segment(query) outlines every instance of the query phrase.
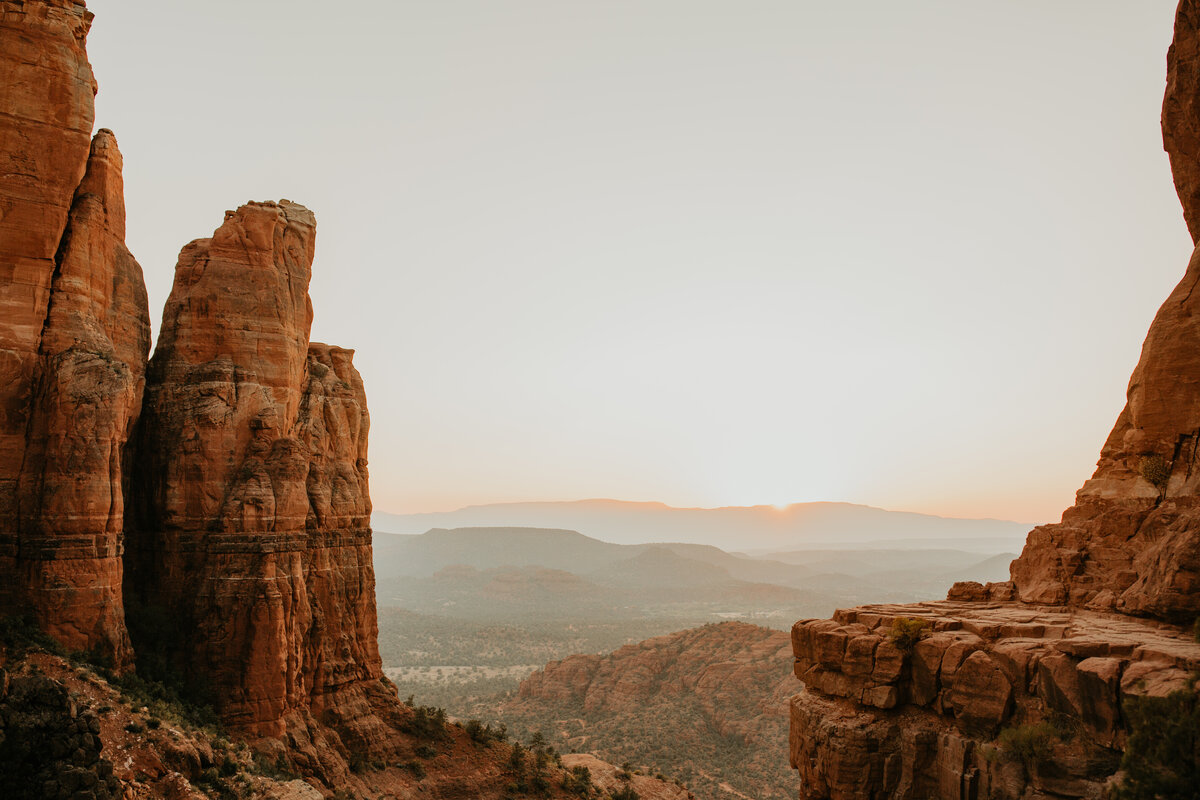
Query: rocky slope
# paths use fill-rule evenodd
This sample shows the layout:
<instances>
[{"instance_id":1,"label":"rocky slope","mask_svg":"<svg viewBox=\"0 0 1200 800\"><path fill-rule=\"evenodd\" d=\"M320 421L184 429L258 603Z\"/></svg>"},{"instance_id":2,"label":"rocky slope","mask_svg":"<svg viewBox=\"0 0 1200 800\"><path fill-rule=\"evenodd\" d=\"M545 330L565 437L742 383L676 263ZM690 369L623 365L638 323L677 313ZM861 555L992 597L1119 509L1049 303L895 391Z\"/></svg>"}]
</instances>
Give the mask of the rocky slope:
<instances>
[{"instance_id":1,"label":"rocky slope","mask_svg":"<svg viewBox=\"0 0 1200 800\"><path fill-rule=\"evenodd\" d=\"M791 701L791 761L801 774L803 798L1102 797L1111 782L1130 734L1131 712L1145 698L1192 690L1189 675L1200 669L1200 648L1189 627L1200 614L1200 332L1193 289L1200 278L1200 250L1196 251L1181 282L1156 315L1129 385L1128 402L1102 449L1097 467L1059 523L1033 529L1020 557L1012 563L1009 583L956 585L947 602L900 606L870 606L838 612L832 620L802 620L792 629L795 670L805 689ZM1189 228L1196 236L1200 210L1200 123L1196 66L1200 39L1200 2L1185 0L1179 4L1163 111L1164 139Z\"/></svg>"},{"instance_id":2,"label":"rocky slope","mask_svg":"<svg viewBox=\"0 0 1200 800\"><path fill-rule=\"evenodd\" d=\"M606 655L576 655L551 663L522 682L516 697L500 708L497 716L516 731L542 731L553 745L575 752L591 752L610 760L628 759L638 768L683 780L699 798L786 798L794 796L795 784L778 746L787 728L787 698L795 689L787 669L788 634L735 621L691 629L629 645Z\"/></svg>"},{"instance_id":3,"label":"rocky slope","mask_svg":"<svg viewBox=\"0 0 1200 800\"><path fill-rule=\"evenodd\" d=\"M101 668L35 648L14 647L6 629L0 635L0 690L0 778L6 799L59 798L77 800L203 800L207 798L273 800L320 800L332 793L289 764L287 753L274 755L257 750L194 708L131 676L116 677ZM474 736L463 726L439 721L428 709L400 704L403 728L393 733L397 754L389 759L355 756L351 771L337 783L338 798L485 798L495 800L533 794L550 798L607 797L599 790L623 787L612 764L561 760L547 750L520 748L492 736ZM674 784L644 776L633 776L632 786L644 800L687 800L689 794ZM578 775L571 768L586 766L593 791L580 795Z\"/></svg>"}]
</instances>

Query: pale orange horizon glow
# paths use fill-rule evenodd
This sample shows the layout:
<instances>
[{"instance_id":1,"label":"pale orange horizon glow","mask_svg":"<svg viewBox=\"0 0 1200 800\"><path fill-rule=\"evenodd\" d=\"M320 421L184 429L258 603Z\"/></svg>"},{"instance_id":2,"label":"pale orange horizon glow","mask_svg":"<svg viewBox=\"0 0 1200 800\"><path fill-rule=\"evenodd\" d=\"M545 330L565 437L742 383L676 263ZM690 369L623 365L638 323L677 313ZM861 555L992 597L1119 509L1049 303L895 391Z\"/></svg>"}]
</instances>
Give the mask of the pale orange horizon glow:
<instances>
[{"instance_id":1,"label":"pale orange horizon glow","mask_svg":"<svg viewBox=\"0 0 1200 800\"><path fill-rule=\"evenodd\" d=\"M702 507L840 501L946 516L1056 521L1093 469L1154 312L1184 271L1191 249L1162 145L1159 116L1176 0L1012 0L996 3L792 0L563 3L556 0L362 1L344 15L315 0L214 0L201 4L88 0L95 17L87 47L99 85L96 126L114 129L124 156L129 247L144 269L156 328L180 247L220 225L224 210L250 200L292 198L317 217L313 339L355 349L371 412L370 471L375 507L392 512L442 511L482 503L603 497Z\"/></svg>"}]
</instances>

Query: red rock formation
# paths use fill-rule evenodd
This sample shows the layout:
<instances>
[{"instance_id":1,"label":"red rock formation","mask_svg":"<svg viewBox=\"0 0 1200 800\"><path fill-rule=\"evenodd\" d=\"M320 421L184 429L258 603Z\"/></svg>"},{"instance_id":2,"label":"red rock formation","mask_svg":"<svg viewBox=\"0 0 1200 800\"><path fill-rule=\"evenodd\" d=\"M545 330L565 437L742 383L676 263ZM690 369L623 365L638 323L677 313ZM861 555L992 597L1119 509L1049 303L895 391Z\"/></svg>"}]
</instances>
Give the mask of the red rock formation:
<instances>
[{"instance_id":1,"label":"red rock formation","mask_svg":"<svg viewBox=\"0 0 1200 800\"><path fill-rule=\"evenodd\" d=\"M1185 220L1194 242L1200 243L1200 37L1197 33L1200 28L1200 5L1194 0L1181 0L1177 9L1174 38L1167 57L1167 84L1162 113L1162 126L1165 149L1169 155L1174 182L1183 207Z\"/></svg>"},{"instance_id":2,"label":"red rock formation","mask_svg":"<svg viewBox=\"0 0 1200 800\"><path fill-rule=\"evenodd\" d=\"M1189 622L1200 614L1200 326L1196 313L1200 306L1200 293L1193 291L1200 280L1200 249L1191 258L1183 278L1155 317L1129 384L1128 401L1104 445L1094 476L1078 491L1075 505L1064 513L1061 523L1036 528L1010 571L1020 599L1030 602L1057 603L1119 611ZM1189 228L1196 234L1200 212L1200 8L1195 0L1183 0L1178 7L1174 40L1168 56L1168 81L1163 110L1164 139Z\"/></svg>"},{"instance_id":3,"label":"red rock formation","mask_svg":"<svg viewBox=\"0 0 1200 800\"><path fill-rule=\"evenodd\" d=\"M137 459L127 592L135 623L156 625L135 643L149 650L163 642L166 656L209 692L231 726L256 736L298 738L301 757L315 773L337 774L342 746L314 718L328 718L355 746L386 748L387 730L376 714L392 714L399 703L381 683L370 538L366 451L369 422L362 381L351 363L352 351L308 342L312 313L307 291L315 242L315 220L307 208L283 201L248 204L230 213L211 239L196 240L182 250L148 377ZM174 642L160 629L163 619L178 625Z\"/></svg>"},{"instance_id":4,"label":"red rock formation","mask_svg":"<svg viewBox=\"0 0 1200 800\"><path fill-rule=\"evenodd\" d=\"M124 208L121 157L111 132L100 130L88 149L95 87L83 47L91 16L80 2L37 3L0 3L0 60L6 77L0 92L0 151L8 164L0 172L0 355L6 379L0 386L0 576L0 609L32 611L42 627L69 648L97 651L123 667L131 659L120 598L124 447L139 410L150 325L140 267L124 246Z\"/></svg>"},{"instance_id":5,"label":"red rock formation","mask_svg":"<svg viewBox=\"0 0 1200 800\"><path fill-rule=\"evenodd\" d=\"M1100 797L1125 742L1121 708L1127 697L1162 694L1187 685L1190 673L1200 668L1200 645L1175 627L1121 615L1015 602L948 602L868 607L839 611L832 620L804 620L793 626L792 640L796 674L806 689L791 699L791 759L802 780L801 798L1018 797L1030 786L1044 797ZM1019 763L1000 757L999 731L1050 719L1073 733L1053 741L1054 756L1027 773ZM889 630L898 617L924 621L928 631L909 651L897 645Z\"/></svg>"},{"instance_id":6,"label":"red rock formation","mask_svg":"<svg viewBox=\"0 0 1200 800\"><path fill-rule=\"evenodd\" d=\"M792 632L797 675L806 687L792 702L791 759L803 778L802 798L1017 797L1101 797L1125 741L1122 703L1130 697L1179 689L1200 666L1200 645L1180 628L1145 617L1189 624L1200 615L1200 322L1200 248L1196 249L1181 282L1157 313L1129 384L1128 402L1102 449L1097 467L1059 523L1033 529L1020 557L1011 565L1011 583L956 585L946 603L841 610L832 621L799 621ZM1182 0L1178 10L1163 111L1164 140L1189 229L1200 236L1200 3ZM1026 766L996 756L1000 730L1053 719L1070 734L1053 739L1053 760ZM905 653L887 636L887 623L897 617L926 619L933 632Z\"/></svg>"},{"instance_id":7,"label":"red rock formation","mask_svg":"<svg viewBox=\"0 0 1200 800\"><path fill-rule=\"evenodd\" d=\"M1200 324L1195 317L1200 297L1194 290L1200 278L1200 251L1194 253L1183 277L1154 319L1128 387L1128 402L1103 447L1095 474L1078 492L1075 506L1065 512L1061 524L1040 527L1031 533L1024 551L1011 570L1020 599L1032 602L1065 603L1190 622L1200 613ZM1182 0L1178 9L1173 43L1168 55L1168 80L1163 109L1164 139L1189 228L1196 234L1200 211L1200 17L1200 5L1194 0Z\"/></svg>"}]
</instances>

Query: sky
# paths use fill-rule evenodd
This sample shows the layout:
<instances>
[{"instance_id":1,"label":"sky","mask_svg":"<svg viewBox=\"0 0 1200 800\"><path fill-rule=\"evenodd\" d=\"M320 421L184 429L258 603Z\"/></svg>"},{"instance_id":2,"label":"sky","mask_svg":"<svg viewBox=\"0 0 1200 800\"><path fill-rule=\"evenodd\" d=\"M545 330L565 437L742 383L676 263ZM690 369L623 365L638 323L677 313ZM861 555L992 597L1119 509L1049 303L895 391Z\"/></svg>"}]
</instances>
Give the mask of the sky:
<instances>
[{"instance_id":1,"label":"sky","mask_svg":"<svg viewBox=\"0 0 1200 800\"><path fill-rule=\"evenodd\" d=\"M1158 129L1175 0L912 0L714 2L710 0L365 0L340 9L314 0L94 0L88 50L99 84L96 126L114 129L124 155L129 245L145 271L156 331L180 247L218 227L225 211L248 201L288 198L311 207L318 220L313 339L354 348L371 407L370 471L377 511L444 511L473 503L606 497L704 507L833 500L944 515L1056 521L1090 473L1119 410L1149 322L1183 271L1191 250Z\"/></svg>"}]
</instances>

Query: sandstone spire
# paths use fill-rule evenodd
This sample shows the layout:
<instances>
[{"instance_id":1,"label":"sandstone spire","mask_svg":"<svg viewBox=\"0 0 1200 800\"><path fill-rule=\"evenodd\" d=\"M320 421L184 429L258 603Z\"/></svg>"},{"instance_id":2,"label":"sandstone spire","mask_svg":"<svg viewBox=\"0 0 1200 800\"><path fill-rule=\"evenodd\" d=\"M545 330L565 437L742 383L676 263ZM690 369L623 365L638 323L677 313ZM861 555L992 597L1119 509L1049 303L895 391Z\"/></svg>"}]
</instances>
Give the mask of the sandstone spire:
<instances>
[{"instance_id":1,"label":"sandstone spire","mask_svg":"<svg viewBox=\"0 0 1200 800\"><path fill-rule=\"evenodd\" d=\"M307 292L315 246L315 219L305 207L286 201L248 204L230 213L211 238L196 240L182 250L154 356L149 365L131 509L126 591L137 650L176 665L211 696L230 725L254 735L276 737L311 721L310 713L340 705L349 695L385 694L377 645L366 450L369 421L363 387L349 350L308 342L312 311Z\"/></svg>"},{"instance_id":2,"label":"sandstone spire","mask_svg":"<svg viewBox=\"0 0 1200 800\"><path fill-rule=\"evenodd\" d=\"M7 164L0 177L0 282L0 352L6 379L0 387L0 575L0 610L32 613L43 628L69 648L94 651L125 667L131 656L122 611L123 462L126 442L139 410L150 326L141 269L126 248L121 156L111 132L101 129L89 145L95 88L83 45L92 17L80 1L0 4L0 60L5 77L0 94L0 135Z\"/></svg>"}]
</instances>

